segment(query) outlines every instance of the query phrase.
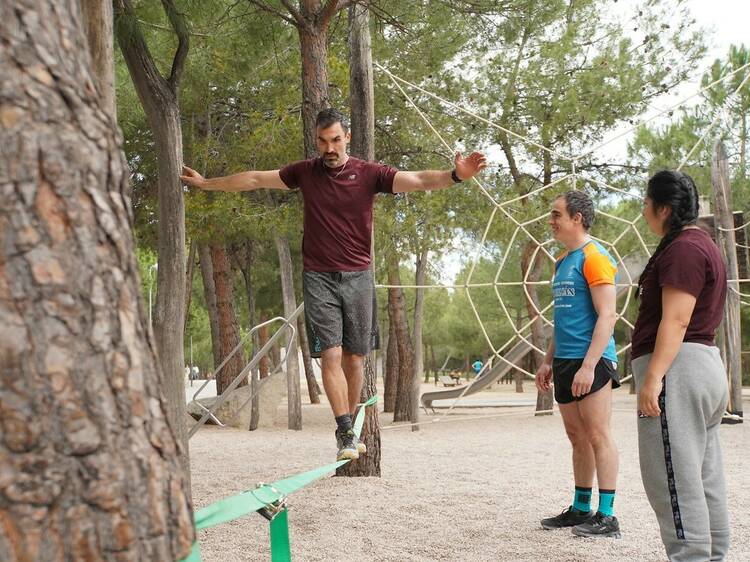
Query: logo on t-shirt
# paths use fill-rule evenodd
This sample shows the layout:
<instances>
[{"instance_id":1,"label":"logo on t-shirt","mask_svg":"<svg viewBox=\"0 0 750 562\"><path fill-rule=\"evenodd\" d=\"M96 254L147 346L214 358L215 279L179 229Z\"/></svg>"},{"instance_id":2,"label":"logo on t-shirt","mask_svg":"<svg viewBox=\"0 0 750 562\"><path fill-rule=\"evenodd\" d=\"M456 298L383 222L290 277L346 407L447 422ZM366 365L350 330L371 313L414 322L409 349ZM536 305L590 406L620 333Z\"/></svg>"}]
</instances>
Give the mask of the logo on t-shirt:
<instances>
[{"instance_id":1,"label":"logo on t-shirt","mask_svg":"<svg viewBox=\"0 0 750 562\"><path fill-rule=\"evenodd\" d=\"M348 180L353 181L351 180L356 180L356 174L352 174L348 176Z\"/></svg>"}]
</instances>

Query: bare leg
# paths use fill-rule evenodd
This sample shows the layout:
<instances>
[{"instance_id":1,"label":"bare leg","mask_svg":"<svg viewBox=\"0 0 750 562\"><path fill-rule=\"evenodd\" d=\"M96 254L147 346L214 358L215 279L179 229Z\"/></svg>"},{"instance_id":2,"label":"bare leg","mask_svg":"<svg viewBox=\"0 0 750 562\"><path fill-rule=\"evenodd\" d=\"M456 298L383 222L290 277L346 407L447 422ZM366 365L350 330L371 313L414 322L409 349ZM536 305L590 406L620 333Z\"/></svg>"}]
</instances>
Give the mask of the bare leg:
<instances>
[{"instance_id":1,"label":"bare leg","mask_svg":"<svg viewBox=\"0 0 750 562\"><path fill-rule=\"evenodd\" d=\"M618 451L611 436L610 427L612 390L610 381L606 386L586 397L578 403L579 412L588 440L591 445L595 459L597 478L599 489L615 489L618 471Z\"/></svg>"},{"instance_id":2,"label":"bare leg","mask_svg":"<svg viewBox=\"0 0 750 562\"><path fill-rule=\"evenodd\" d=\"M348 387L348 402L351 414L354 415L356 407L360 399L364 378L364 356L343 351L341 363Z\"/></svg>"},{"instance_id":3,"label":"bare leg","mask_svg":"<svg viewBox=\"0 0 750 562\"><path fill-rule=\"evenodd\" d=\"M328 399L335 417L341 416L350 413L348 398L348 390L347 379L342 368L342 350L341 345L324 350L321 354L321 361L323 385Z\"/></svg>"},{"instance_id":4,"label":"bare leg","mask_svg":"<svg viewBox=\"0 0 750 562\"><path fill-rule=\"evenodd\" d=\"M560 404L559 407L563 420L566 432L573 448L573 466L575 485L581 487L592 488L596 467L594 451L586 433L583 421L580 415L577 401L566 404Z\"/></svg>"}]
</instances>

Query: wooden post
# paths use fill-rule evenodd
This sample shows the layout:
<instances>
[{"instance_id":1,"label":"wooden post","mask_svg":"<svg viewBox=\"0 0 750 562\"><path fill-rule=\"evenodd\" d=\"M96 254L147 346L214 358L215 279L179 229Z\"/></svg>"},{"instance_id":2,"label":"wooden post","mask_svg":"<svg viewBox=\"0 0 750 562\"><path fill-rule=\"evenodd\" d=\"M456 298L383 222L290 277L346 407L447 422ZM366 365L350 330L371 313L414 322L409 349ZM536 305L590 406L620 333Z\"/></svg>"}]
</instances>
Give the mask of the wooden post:
<instances>
[{"instance_id":1,"label":"wooden post","mask_svg":"<svg viewBox=\"0 0 750 562\"><path fill-rule=\"evenodd\" d=\"M718 140L715 145L712 166L712 185L714 196L716 239L723 252L727 264L728 288L724 314L724 329L726 354L725 365L728 373L730 394L727 409L730 413L739 415L742 419L742 391L740 316L739 277L733 214L731 208L731 189L726 152L722 141Z\"/></svg>"}]
</instances>

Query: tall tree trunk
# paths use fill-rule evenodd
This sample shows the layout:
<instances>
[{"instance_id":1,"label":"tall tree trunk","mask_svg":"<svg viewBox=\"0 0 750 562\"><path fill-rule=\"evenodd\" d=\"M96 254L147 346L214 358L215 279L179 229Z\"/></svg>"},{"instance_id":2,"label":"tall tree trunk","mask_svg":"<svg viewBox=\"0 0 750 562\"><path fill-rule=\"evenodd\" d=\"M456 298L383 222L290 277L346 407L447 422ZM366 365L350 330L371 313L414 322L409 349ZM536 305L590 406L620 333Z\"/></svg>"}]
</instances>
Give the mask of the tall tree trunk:
<instances>
[{"instance_id":1,"label":"tall tree trunk","mask_svg":"<svg viewBox=\"0 0 750 562\"><path fill-rule=\"evenodd\" d=\"M251 392L253 396L252 401L251 419L249 427L250 432L258 429L260 418L260 398L259 391L260 380L269 375L269 360L267 354L260 359L257 373L252 375L251 383L252 387ZM264 326L258 330L259 338L259 343L256 351L262 348L267 342L269 338L268 333L268 327ZM261 312L259 321L261 324L268 319L265 313Z\"/></svg>"},{"instance_id":2,"label":"tall tree trunk","mask_svg":"<svg viewBox=\"0 0 750 562\"><path fill-rule=\"evenodd\" d=\"M224 361L240 342L239 328L235 309L232 271L225 248L218 245L211 245L210 249L214 283L216 291L216 303L219 333L221 361ZM243 349L239 349L229 360L219 372L215 373L217 395L221 395L243 369L245 365ZM242 386L247 384L246 378L237 385Z\"/></svg>"},{"instance_id":3,"label":"tall tree trunk","mask_svg":"<svg viewBox=\"0 0 750 562\"><path fill-rule=\"evenodd\" d=\"M259 362L259 374L261 379L268 377L270 374L271 367L270 352L262 357ZM259 349L263 348L270 338L268 326L264 326L259 329ZM262 324L268 320L268 316L265 312L261 312L260 317L260 323Z\"/></svg>"},{"instance_id":4,"label":"tall tree trunk","mask_svg":"<svg viewBox=\"0 0 750 562\"><path fill-rule=\"evenodd\" d=\"M513 369L512 374L513 380L515 384L515 389L516 393L523 393L523 389L524 373L517 369ZM535 372L534 367L534 353L529 353L526 357L526 369L533 373ZM523 320L522 308L521 310L520 306L517 310L516 321L516 328L520 330ZM519 363L523 364L523 360Z\"/></svg>"},{"instance_id":5,"label":"tall tree trunk","mask_svg":"<svg viewBox=\"0 0 750 562\"><path fill-rule=\"evenodd\" d=\"M308 158L317 155L317 147L315 137L315 122L318 112L330 105L329 100L327 57L327 33L316 26L305 26L300 28L299 34L302 58L302 115L305 153Z\"/></svg>"},{"instance_id":6,"label":"tall tree trunk","mask_svg":"<svg viewBox=\"0 0 750 562\"><path fill-rule=\"evenodd\" d=\"M413 350L407 322L405 300L403 292L399 287L389 302L395 322L395 338L398 346L399 366L399 374L396 398L394 408L394 421L404 421L409 420L415 422L418 420L412 418L413 406L414 401L418 402L418 396L415 396L415 375L413 361ZM393 257L388 260L388 285L401 285L397 258Z\"/></svg>"},{"instance_id":7,"label":"tall tree trunk","mask_svg":"<svg viewBox=\"0 0 750 562\"><path fill-rule=\"evenodd\" d=\"M302 430L302 420L300 386L300 378L298 354L297 339L290 336L286 339L287 356L286 369L288 409L288 429ZM289 319L297 308L294 286L292 263L288 240L281 236L275 236L275 242L279 260L284 311L284 316Z\"/></svg>"},{"instance_id":8,"label":"tall tree trunk","mask_svg":"<svg viewBox=\"0 0 750 562\"><path fill-rule=\"evenodd\" d=\"M352 155L367 160L374 160L374 107L371 44L369 28L369 13L367 7L355 4L350 7L348 16L349 30L349 71L352 143L350 149ZM337 470L337 476L380 476L381 442L378 407L370 407L366 412L361 437L367 448L367 454ZM364 382L360 397L362 403L377 394L377 384L375 352L374 350L365 358L364 371ZM375 296L373 302L373 315L377 316L377 306ZM374 256L374 236L372 236L371 256Z\"/></svg>"},{"instance_id":9,"label":"tall tree trunk","mask_svg":"<svg viewBox=\"0 0 750 562\"><path fill-rule=\"evenodd\" d=\"M0 457L0 557L4 560L176 560L188 555L194 536L188 477L180 461L180 441L161 388L163 381L139 288L127 165L113 121L95 93L79 2L19 0L0 4L0 177Z\"/></svg>"},{"instance_id":10,"label":"tall tree trunk","mask_svg":"<svg viewBox=\"0 0 750 562\"><path fill-rule=\"evenodd\" d=\"M715 143L712 164L712 184L714 197L716 237L727 265L727 273L729 280L723 322L725 326L726 366L729 377L729 399L728 412L743 417L741 345L740 300L739 274L734 216L732 212L731 186L726 152L723 141L719 140Z\"/></svg>"},{"instance_id":11,"label":"tall tree trunk","mask_svg":"<svg viewBox=\"0 0 750 562\"><path fill-rule=\"evenodd\" d=\"M210 247L206 244L200 244L199 249L200 266L204 290L204 297L206 304L211 334L213 361L213 371L221 364L222 357L220 345L221 338L220 333L216 299L216 290L214 280L212 260Z\"/></svg>"},{"instance_id":12,"label":"tall tree trunk","mask_svg":"<svg viewBox=\"0 0 750 562\"><path fill-rule=\"evenodd\" d=\"M545 350L548 343L544 333L544 326L543 321L537 312L540 308L539 300L537 294L536 285L529 285L527 288L530 298L525 297L527 312L529 319L535 319L531 325L531 340L534 345L541 350ZM537 281L540 276L542 262L537 254L533 264L531 261L534 254L535 245L530 242L524 248L521 264L521 272L522 278L526 278L526 272L531 268L528 278L529 281ZM536 407L537 412L550 412L553 407L553 390L543 391L538 391ZM530 354L530 372L534 373L543 360L544 354L533 350Z\"/></svg>"},{"instance_id":13,"label":"tall tree trunk","mask_svg":"<svg viewBox=\"0 0 750 562\"><path fill-rule=\"evenodd\" d=\"M189 248L186 270L185 299L185 311L184 330L186 333L189 320L189 313L191 304L194 272L195 260L196 262L197 245L195 241L191 240Z\"/></svg>"},{"instance_id":14,"label":"tall tree trunk","mask_svg":"<svg viewBox=\"0 0 750 562\"><path fill-rule=\"evenodd\" d=\"M182 163L182 137L178 99L179 84L188 50L188 31L183 15L176 10L172 0L162 0L167 16L178 38L178 46L168 79L161 75L150 53L129 0L114 0L116 36L137 93L154 135L158 168L158 205L159 211L157 252L158 256L157 289L154 319L154 329L159 359L164 377L163 391L167 399L169 415L179 439L184 444L182 460L185 471L189 474L184 377L184 351L183 347L185 304L185 229L183 191L179 181Z\"/></svg>"},{"instance_id":15,"label":"tall tree trunk","mask_svg":"<svg viewBox=\"0 0 750 562\"><path fill-rule=\"evenodd\" d=\"M422 380L424 373L424 363L423 332L422 328L423 324L424 292L424 288L415 288L415 302L413 326L414 356L414 362L415 376L418 380ZM415 284L419 286L425 283L427 264L428 250L424 247L416 258L416 265Z\"/></svg>"},{"instance_id":16,"label":"tall tree trunk","mask_svg":"<svg viewBox=\"0 0 750 562\"><path fill-rule=\"evenodd\" d=\"M114 45L113 22L113 7L112 2L99 0L82 0L81 4L83 19L83 23L92 60L92 68L96 86L101 102L101 106L113 120L116 124L116 107L114 77Z\"/></svg>"},{"instance_id":17,"label":"tall tree trunk","mask_svg":"<svg viewBox=\"0 0 750 562\"><path fill-rule=\"evenodd\" d=\"M309 344L306 331L304 313L301 313L297 320L297 331L299 338L300 346L302 353L305 374L309 397L311 404L320 404L320 396L321 392L315 376L312 359L309 348Z\"/></svg>"},{"instance_id":18,"label":"tall tree trunk","mask_svg":"<svg viewBox=\"0 0 750 562\"><path fill-rule=\"evenodd\" d=\"M389 304L388 309L389 325L389 331L384 376L384 412L394 412L398 386L399 372L399 362L396 326L397 321L395 311L391 303L397 302L400 289L394 288L388 288Z\"/></svg>"}]
</instances>

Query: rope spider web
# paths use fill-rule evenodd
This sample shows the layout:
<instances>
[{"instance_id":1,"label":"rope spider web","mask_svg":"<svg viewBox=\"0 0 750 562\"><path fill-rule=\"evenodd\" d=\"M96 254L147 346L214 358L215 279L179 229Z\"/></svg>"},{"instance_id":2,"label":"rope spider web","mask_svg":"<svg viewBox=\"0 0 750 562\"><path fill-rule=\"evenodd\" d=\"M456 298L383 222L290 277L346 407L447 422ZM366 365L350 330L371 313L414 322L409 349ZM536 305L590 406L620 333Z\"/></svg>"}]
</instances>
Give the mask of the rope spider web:
<instances>
[{"instance_id":1,"label":"rope spider web","mask_svg":"<svg viewBox=\"0 0 750 562\"><path fill-rule=\"evenodd\" d=\"M551 280L530 280L531 271L539 255L547 260L547 265L554 264L555 258L549 248L555 241L551 238L542 241L532 233L533 226L547 219L548 211L531 219L519 221L514 214L513 207L543 193L560 189L576 189L581 183L610 193L621 201L631 198L640 199L640 195L609 184L597 178L584 176L577 168L579 163L605 147L663 116L672 113L688 102L719 84L750 68L749 62L699 89L694 93L642 120L616 135L575 155L565 155L544 146L530 138L511 130L451 101L395 75L378 63L373 63L391 82L449 153L453 154L453 147L435 127L406 90L412 90L506 134L526 145L543 151L570 164L570 172L527 193L503 200L496 199L483 181L476 177L471 178L491 206L491 212L471 260L466 281L459 285L378 285L379 288L456 288L464 290L470 306L493 357L533 379L534 374L507 359L503 354L516 342L523 341L532 349L544 355L545 351L534 344L530 333L532 325L539 320L549 329L553 325L549 315L553 302L550 295L549 302L543 306L537 304L529 291L530 286L551 286ZM649 247L636 226L642 217L640 211L631 220L597 208L596 215L606 220L622 225L622 230L610 241L591 236L607 248L617 262L620 275L618 282L618 296L623 297L618 309L618 322L633 328L625 313L631 301L639 272L631 273L636 266L619 253L618 246L627 236L632 235L638 248L647 259L651 254ZM493 283L472 282L493 223L498 220L508 221L515 229L505 246ZM493 287L501 311L514 334L501 345L495 346L472 295L472 289ZM516 242L525 240L534 244L534 250L520 281L501 281L502 275L507 269L510 250ZM533 315L522 325L517 325L511 315L500 290L519 287L533 310ZM750 79L749 71L737 87L729 94L711 122L701 136L684 157L676 169L681 170L705 141L724 115L724 109L742 90ZM432 421L444 419L464 397L480 377L476 377L454 401L444 415ZM750 294L741 292L731 285L750 282L748 279L732 279L729 287L742 298L750 298ZM617 348L618 358L630 348L629 342ZM749 222L733 230L739 230L747 226ZM750 302L740 300L742 305L750 305ZM626 382L629 376L620 382Z\"/></svg>"}]
</instances>

